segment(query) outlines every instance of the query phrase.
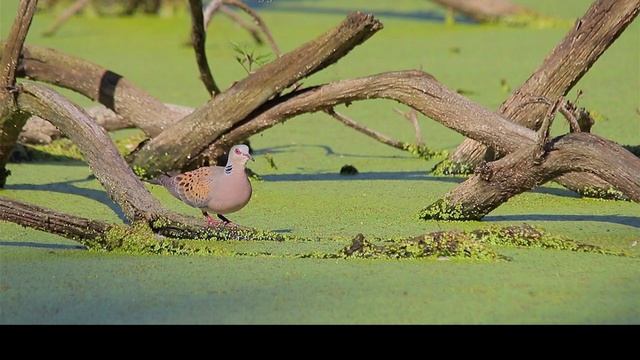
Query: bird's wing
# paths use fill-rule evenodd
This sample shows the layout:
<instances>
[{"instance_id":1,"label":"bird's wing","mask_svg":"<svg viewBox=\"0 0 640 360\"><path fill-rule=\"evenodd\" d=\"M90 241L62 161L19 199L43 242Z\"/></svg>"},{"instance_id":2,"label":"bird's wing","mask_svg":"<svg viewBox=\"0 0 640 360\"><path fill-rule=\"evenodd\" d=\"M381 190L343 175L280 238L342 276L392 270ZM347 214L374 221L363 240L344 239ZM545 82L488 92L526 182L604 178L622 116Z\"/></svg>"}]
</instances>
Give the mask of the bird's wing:
<instances>
[{"instance_id":1,"label":"bird's wing","mask_svg":"<svg viewBox=\"0 0 640 360\"><path fill-rule=\"evenodd\" d=\"M178 175L160 181L173 195L187 204L193 207L202 208L206 207L209 200L212 188L213 177L214 173L212 167L203 167L198 169Z\"/></svg>"}]
</instances>

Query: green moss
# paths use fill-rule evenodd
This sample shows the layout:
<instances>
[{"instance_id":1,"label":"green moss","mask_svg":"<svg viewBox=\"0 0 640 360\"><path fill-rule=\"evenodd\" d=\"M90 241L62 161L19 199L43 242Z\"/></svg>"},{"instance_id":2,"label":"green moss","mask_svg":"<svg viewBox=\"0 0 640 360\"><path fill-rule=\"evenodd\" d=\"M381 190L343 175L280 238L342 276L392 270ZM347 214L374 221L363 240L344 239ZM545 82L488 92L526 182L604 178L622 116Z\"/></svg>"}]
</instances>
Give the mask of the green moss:
<instances>
[{"instance_id":1,"label":"green moss","mask_svg":"<svg viewBox=\"0 0 640 360\"><path fill-rule=\"evenodd\" d=\"M437 157L443 157L448 155L448 151L444 150L433 150L428 147L423 145L409 144L405 144L404 149L415 156L416 156L425 160L430 160Z\"/></svg>"},{"instance_id":2,"label":"green moss","mask_svg":"<svg viewBox=\"0 0 640 360\"><path fill-rule=\"evenodd\" d=\"M526 248L538 248L564 250L622 256L629 255L623 251L615 251L592 245L580 243L563 236L550 235L540 229L527 224L518 226L494 227L471 231L470 235L479 242L493 245Z\"/></svg>"},{"instance_id":3,"label":"green moss","mask_svg":"<svg viewBox=\"0 0 640 360\"><path fill-rule=\"evenodd\" d=\"M437 176L449 176L454 175L467 176L473 173L474 167L469 164L456 162L452 161L448 159L445 159L437 164L431 169L430 174Z\"/></svg>"},{"instance_id":4,"label":"green moss","mask_svg":"<svg viewBox=\"0 0 640 360\"><path fill-rule=\"evenodd\" d=\"M424 220L428 220L432 219L450 221L474 219L473 213L464 210L462 204L452 205L446 198L439 200L427 207L421 210L418 215L418 218Z\"/></svg>"}]
</instances>

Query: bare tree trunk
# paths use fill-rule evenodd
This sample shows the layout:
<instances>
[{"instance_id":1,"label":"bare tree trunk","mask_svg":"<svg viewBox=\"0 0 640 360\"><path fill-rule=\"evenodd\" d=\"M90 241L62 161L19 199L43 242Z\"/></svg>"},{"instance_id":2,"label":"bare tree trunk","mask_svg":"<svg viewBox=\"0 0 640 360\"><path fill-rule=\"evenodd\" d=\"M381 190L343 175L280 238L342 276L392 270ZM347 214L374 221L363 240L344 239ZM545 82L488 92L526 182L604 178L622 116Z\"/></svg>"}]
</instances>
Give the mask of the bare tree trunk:
<instances>
[{"instance_id":1,"label":"bare tree trunk","mask_svg":"<svg viewBox=\"0 0 640 360\"><path fill-rule=\"evenodd\" d=\"M518 89L501 105L500 112L506 117L516 123L537 130L545 110L545 105L531 100L541 96L552 102L558 98L567 94L596 61L599 57L618 37L637 15L640 8L640 0L597 0L566 36L522 86ZM482 161L494 159L494 152L487 152L486 146L467 138L449 157L455 163L465 163L474 167ZM593 177L586 175L568 174L558 182L573 190L583 193L584 186L603 188L604 183L597 184ZM497 151L498 156L505 155Z\"/></svg>"},{"instance_id":2,"label":"bare tree trunk","mask_svg":"<svg viewBox=\"0 0 640 360\"><path fill-rule=\"evenodd\" d=\"M37 0L21 0L18 9L17 15L11 28L0 59L0 188L4 187L7 178L10 173L6 168L6 164L15 145L22 128L29 115L21 112L15 103L15 87L16 71L20 55L34 14L37 6Z\"/></svg>"},{"instance_id":3,"label":"bare tree trunk","mask_svg":"<svg viewBox=\"0 0 640 360\"><path fill-rule=\"evenodd\" d=\"M330 65L345 55L352 49L367 39L382 27L381 23L369 15L355 13L348 16L346 20L336 28L310 42L262 67L217 96L185 118L148 142L132 158L132 165L145 169L148 176L155 176L165 171L183 168L211 143L235 124L241 121L254 110L270 98L301 79Z\"/></svg>"}]
</instances>

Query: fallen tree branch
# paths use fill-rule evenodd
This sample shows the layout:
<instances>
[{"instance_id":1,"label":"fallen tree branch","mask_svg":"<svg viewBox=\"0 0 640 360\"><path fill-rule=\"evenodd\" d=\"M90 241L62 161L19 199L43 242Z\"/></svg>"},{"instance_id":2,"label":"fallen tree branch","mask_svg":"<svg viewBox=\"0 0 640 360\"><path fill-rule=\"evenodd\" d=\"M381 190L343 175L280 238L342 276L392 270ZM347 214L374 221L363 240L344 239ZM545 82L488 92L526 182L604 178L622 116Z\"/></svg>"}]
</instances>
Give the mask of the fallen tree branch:
<instances>
[{"instance_id":1,"label":"fallen tree branch","mask_svg":"<svg viewBox=\"0 0 640 360\"><path fill-rule=\"evenodd\" d=\"M49 122L37 116L31 116L24 125L17 141L22 144L48 144L57 139L63 137L62 132ZM99 125L107 131L114 131L134 127L134 125L105 107L101 106L96 106L86 109L87 114Z\"/></svg>"},{"instance_id":2,"label":"fallen tree branch","mask_svg":"<svg viewBox=\"0 0 640 360\"><path fill-rule=\"evenodd\" d=\"M408 145L409 144L390 138L389 136L368 128L358 123L352 119L342 114L337 112L333 108L329 108L324 111L331 116L345 125L378 141L382 143L401 150L406 150Z\"/></svg>"},{"instance_id":3,"label":"fallen tree branch","mask_svg":"<svg viewBox=\"0 0 640 360\"><path fill-rule=\"evenodd\" d=\"M422 210L420 217L424 219L451 220L478 220L514 196L534 188L563 174L574 172L589 172L606 181L633 201L640 202L640 159L619 145L589 133L582 132L568 134L554 139L545 145L544 152L540 154L538 144L528 145L501 159L478 167L475 174L448 193L443 198Z\"/></svg>"},{"instance_id":4,"label":"fallen tree branch","mask_svg":"<svg viewBox=\"0 0 640 360\"><path fill-rule=\"evenodd\" d=\"M7 178L10 173L6 168L6 164L17 141L19 134L29 115L20 112L15 102L15 95L16 73L20 55L37 6L37 0L21 0L19 4L17 14L9 33L7 40L3 45L3 49L0 58L0 188L4 187Z\"/></svg>"},{"instance_id":5,"label":"fallen tree branch","mask_svg":"<svg viewBox=\"0 0 640 360\"><path fill-rule=\"evenodd\" d=\"M18 76L48 83L75 91L95 101L99 102L123 117L145 132L149 136L155 136L183 117L187 113L170 109L157 99L147 93L119 74L85 60L50 49L30 45L26 45L23 50L17 73Z\"/></svg>"},{"instance_id":6,"label":"fallen tree branch","mask_svg":"<svg viewBox=\"0 0 640 360\"><path fill-rule=\"evenodd\" d=\"M132 156L132 165L145 169L146 176L155 176L161 172L184 168L190 162L211 143L235 124L246 118L250 113L272 97L301 79L334 63L381 28L382 24L372 16L359 13L352 13L337 27L315 39L265 65L217 96L182 120L151 140Z\"/></svg>"},{"instance_id":7,"label":"fallen tree branch","mask_svg":"<svg viewBox=\"0 0 640 360\"><path fill-rule=\"evenodd\" d=\"M112 225L103 222L63 213L10 199L4 197L0 197L0 220L12 222L22 226L32 228L68 238L77 241L86 246L103 237L112 226Z\"/></svg>"},{"instance_id":8,"label":"fallen tree branch","mask_svg":"<svg viewBox=\"0 0 640 360\"><path fill-rule=\"evenodd\" d=\"M505 118L532 129L537 129L546 109L543 105L529 100L536 97L544 97L552 101L567 94L571 89L591 67L605 50L616 40L637 15L640 9L640 0L599 0L594 2L581 19L577 21L574 27L544 60L540 66L519 89L515 90L500 108L500 112ZM450 156L449 160L455 163L463 163L474 167L482 161L494 159L494 152L487 152L487 147L471 139L465 139ZM563 185L582 194L585 187L606 188L604 181L597 184L595 177L585 174L568 174L557 180ZM495 155L505 155L498 150Z\"/></svg>"},{"instance_id":9,"label":"fallen tree branch","mask_svg":"<svg viewBox=\"0 0 640 360\"><path fill-rule=\"evenodd\" d=\"M191 41L196 55L196 60L200 74L200 78L212 98L220 92L220 90L215 82L208 63L205 48L206 38L206 34L203 19L202 0L189 0L189 4L192 23Z\"/></svg>"}]
</instances>

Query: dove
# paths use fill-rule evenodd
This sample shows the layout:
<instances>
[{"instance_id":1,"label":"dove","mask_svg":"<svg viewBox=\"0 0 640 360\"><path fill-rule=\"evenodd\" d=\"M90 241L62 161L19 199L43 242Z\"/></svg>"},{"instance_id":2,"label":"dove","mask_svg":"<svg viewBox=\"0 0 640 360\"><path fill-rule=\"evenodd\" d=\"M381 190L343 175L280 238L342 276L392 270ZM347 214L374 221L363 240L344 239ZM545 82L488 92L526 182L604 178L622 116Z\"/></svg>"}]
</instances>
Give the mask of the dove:
<instances>
[{"instance_id":1,"label":"dove","mask_svg":"<svg viewBox=\"0 0 640 360\"><path fill-rule=\"evenodd\" d=\"M252 188L249 180L245 172L245 165L248 160L253 160L247 145L235 145L230 150L226 167L214 166L202 167L195 170L172 176L165 174L155 179L154 183L162 185L176 198L193 207L200 209L207 220L209 226L218 226L221 222L215 220L209 215L208 211L215 213L225 226L232 222L223 215L238 211L248 203L252 194Z\"/></svg>"}]
</instances>

